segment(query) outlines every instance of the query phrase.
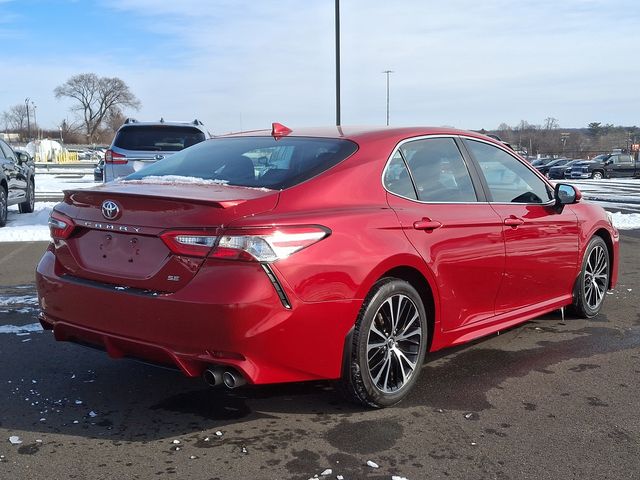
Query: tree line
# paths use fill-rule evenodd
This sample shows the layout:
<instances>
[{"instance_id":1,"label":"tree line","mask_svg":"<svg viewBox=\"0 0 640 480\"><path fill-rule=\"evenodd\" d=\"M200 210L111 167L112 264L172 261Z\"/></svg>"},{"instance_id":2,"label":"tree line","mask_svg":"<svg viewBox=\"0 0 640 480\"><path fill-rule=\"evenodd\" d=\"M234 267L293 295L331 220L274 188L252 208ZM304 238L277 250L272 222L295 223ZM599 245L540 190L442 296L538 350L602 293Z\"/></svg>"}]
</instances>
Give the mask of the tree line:
<instances>
[{"instance_id":1,"label":"tree line","mask_svg":"<svg viewBox=\"0 0 640 480\"><path fill-rule=\"evenodd\" d=\"M35 112L30 110L28 100L23 104L17 104L10 107L0 115L0 123L6 133L17 133L24 141L40 136L48 138L60 138L69 143L110 143L117 129L124 123L125 118L124 109L138 110L142 105L124 81L116 77L100 77L93 73L84 73L73 76L52 91L57 99L70 99L72 103L71 110L75 115L74 121L61 120L57 130L40 130L36 123Z\"/></svg>"},{"instance_id":2,"label":"tree line","mask_svg":"<svg viewBox=\"0 0 640 480\"><path fill-rule=\"evenodd\" d=\"M508 142L518 151L525 152L529 155L558 155L573 158L589 158L601 153L609 153L614 149L621 149L628 152L637 152L637 146L640 141L640 128L635 126L616 126L599 122L592 122L583 128L561 128L558 119L551 117L547 117L542 124L532 124L524 120L520 121L515 127L502 122L497 129L486 132L496 134L504 141Z\"/></svg>"}]
</instances>

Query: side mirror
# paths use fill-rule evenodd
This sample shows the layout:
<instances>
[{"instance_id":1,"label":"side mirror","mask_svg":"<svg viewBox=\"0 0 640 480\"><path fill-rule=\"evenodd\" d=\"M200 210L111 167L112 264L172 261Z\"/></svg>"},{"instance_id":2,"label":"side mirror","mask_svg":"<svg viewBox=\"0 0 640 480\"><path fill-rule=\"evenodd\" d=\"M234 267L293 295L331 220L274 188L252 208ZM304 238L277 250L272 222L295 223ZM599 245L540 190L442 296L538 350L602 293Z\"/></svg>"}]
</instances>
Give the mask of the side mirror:
<instances>
[{"instance_id":1,"label":"side mirror","mask_svg":"<svg viewBox=\"0 0 640 480\"><path fill-rule=\"evenodd\" d=\"M604 161L604 165L609 165L613 163L613 160L609 159Z\"/></svg>"},{"instance_id":2,"label":"side mirror","mask_svg":"<svg viewBox=\"0 0 640 480\"><path fill-rule=\"evenodd\" d=\"M567 184L558 183L555 187L554 192L555 203L554 207L558 213L561 213L565 205L577 203L582 197L581 192L575 187L571 185Z\"/></svg>"},{"instance_id":3,"label":"side mirror","mask_svg":"<svg viewBox=\"0 0 640 480\"><path fill-rule=\"evenodd\" d=\"M17 159L19 164L22 164L28 162L29 158L30 157L26 154L22 152L16 152Z\"/></svg>"}]
</instances>

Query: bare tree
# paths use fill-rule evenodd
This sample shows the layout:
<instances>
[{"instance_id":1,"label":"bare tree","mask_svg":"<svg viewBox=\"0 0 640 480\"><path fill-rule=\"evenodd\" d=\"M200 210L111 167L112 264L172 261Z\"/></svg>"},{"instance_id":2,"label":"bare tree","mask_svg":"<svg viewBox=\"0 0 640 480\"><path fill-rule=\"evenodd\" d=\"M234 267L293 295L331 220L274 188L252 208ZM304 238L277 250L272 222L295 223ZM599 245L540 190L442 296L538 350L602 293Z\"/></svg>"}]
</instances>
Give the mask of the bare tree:
<instances>
[{"instance_id":1,"label":"bare tree","mask_svg":"<svg viewBox=\"0 0 640 480\"><path fill-rule=\"evenodd\" d=\"M96 137L100 127L106 116L115 109L129 108L140 109L140 103L124 81L118 78L99 77L92 73L74 75L62 85L58 86L54 91L56 98L69 97L78 103L71 109L81 113L85 130L89 141L93 141Z\"/></svg>"},{"instance_id":2,"label":"bare tree","mask_svg":"<svg viewBox=\"0 0 640 480\"><path fill-rule=\"evenodd\" d=\"M2 119L6 130L14 131L21 133L26 131L27 121L27 108L25 104L18 104L11 107L6 111L2 113Z\"/></svg>"}]
</instances>

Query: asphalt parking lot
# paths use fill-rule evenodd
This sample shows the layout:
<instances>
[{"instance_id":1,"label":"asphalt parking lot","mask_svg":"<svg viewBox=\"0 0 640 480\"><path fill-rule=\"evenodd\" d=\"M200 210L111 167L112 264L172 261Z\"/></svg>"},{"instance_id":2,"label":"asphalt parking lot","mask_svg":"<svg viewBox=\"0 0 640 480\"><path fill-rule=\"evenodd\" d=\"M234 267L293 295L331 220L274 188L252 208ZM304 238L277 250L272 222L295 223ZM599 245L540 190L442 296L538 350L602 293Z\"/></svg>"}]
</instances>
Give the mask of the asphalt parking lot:
<instances>
[{"instance_id":1,"label":"asphalt parking lot","mask_svg":"<svg viewBox=\"0 0 640 480\"><path fill-rule=\"evenodd\" d=\"M198 379L186 379L177 373L126 360L112 361L105 354L64 343L56 343L49 332L25 331L36 321L37 305L34 300L33 269L47 243L0 243L0 333L0 351L0 479L112 479L116 478L273 479L343 478L348 479L391 479L393 475L410 479L628 479L640 476L640 380L640 234L636 231L622 232L619 286L608 295L602 314L591 320L564 318L556 312L472 344L431 355L411 396L397 407L374 411L344 403L329 382L242 388L237 390L211 389ZM309 355L322 355L322 345Z\"/></svg>"}]
</instances>

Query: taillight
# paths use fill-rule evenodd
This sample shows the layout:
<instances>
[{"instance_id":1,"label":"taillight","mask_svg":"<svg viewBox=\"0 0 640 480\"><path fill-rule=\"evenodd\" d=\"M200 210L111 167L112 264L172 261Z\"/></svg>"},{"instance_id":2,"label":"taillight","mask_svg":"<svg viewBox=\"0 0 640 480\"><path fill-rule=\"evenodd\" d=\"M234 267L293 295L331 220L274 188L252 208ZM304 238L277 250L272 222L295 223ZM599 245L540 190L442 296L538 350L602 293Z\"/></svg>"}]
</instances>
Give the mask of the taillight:
<instances>
[{"instance_id":1,"label":"taillight","mask_svg":"<svg viewBox=\"0 0 640 480\"><path fill-rule=\"evenodd\" d=\"M199 257L208 257L230 260L270 262L285 258L321 240L330 234L330 230L319 226L289 226L277 228L270 227L247 230L242 229L225 231L221 236L212 235L206 231L167 231L159 236L172 252L179 255Z\"/></svg>"},{"instance_id":2,"label":"taillight","mask_svg":"<svg viewBox=\"0 0 640 480\"><path fill-rule=\"evenodd\" d=\"M315 226L309 227L288 226L284 227L245 230L226 231L220 238L210 256L216 258L235 260L270 262L285 258L323 239L329 235L330 231L323 227Z\"/></svg>"},{"instance_id":3,"label":"taillight","mask_svg":"<svg viewBox=\"0 0 640 480\"><path fill-rule=\"evenodd\" d=\"M105 159L105 163L114 164L126 164L128 161L125 155L117 153L110 149L108 149L105 153L104 157Z\"/></svg>"},{"instance_id":4,"label":"taillight","mask_svg":"<svg viewBox=\"0 0 640 480\"><path fill-rule=\"evenodd\" d=\"M179 255L199 257L206 257L209 253L216 242L218 236L210 235L205 231L169 231L159 235L163 241L172 252Z\"/></svg>"},{"instance_id":5,"label":"taillight","mask_svg":"<svg viewBox=\"0 0 640 480\"><path fill-rule=\"evenodd\" d=\"M50 215L48 222L49 227L51 236L54 240L63 240L68 238L71 234L75 226L72 220L68 217L54 210L53 210Z\"/></svg>"}]
</instances>

